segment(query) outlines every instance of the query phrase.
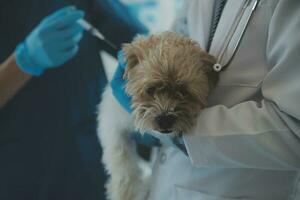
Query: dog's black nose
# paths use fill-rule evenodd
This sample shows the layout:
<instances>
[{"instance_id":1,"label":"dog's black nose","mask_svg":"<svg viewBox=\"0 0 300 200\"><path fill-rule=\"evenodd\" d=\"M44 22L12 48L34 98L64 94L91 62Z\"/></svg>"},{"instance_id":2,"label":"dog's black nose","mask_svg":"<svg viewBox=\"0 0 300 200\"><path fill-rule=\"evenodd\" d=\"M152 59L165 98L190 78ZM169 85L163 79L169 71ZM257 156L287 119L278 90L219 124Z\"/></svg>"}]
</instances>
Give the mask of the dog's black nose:
<instances>
[{"instance_id":1,"label":"dog's black nose","mask_svg":"<svg viewBox=\"0 0 300 200\"><path fill-rule=\"evenodd\" d=\"M163 130L169 131L172 127L174 124L176 119L175 116L171 115L162 114L164 115L160 115L155 118L155 120L159 127Z\"/></svg>"}]
</instances>

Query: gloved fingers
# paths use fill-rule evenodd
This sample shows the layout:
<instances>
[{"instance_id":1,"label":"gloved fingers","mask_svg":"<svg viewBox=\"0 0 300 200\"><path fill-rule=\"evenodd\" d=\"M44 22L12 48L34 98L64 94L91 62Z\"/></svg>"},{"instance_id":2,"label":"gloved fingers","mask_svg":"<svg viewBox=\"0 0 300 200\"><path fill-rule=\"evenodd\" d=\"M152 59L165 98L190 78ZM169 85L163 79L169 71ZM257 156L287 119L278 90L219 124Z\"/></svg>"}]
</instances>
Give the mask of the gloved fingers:
<instances>
[{"instance_id":1,"label":"gloved fingers","mask_svg":"<svg viewBox=\"0 0 300 200\"><path fill-rule=\"evenodd\" d=\"M58 51L53 54L48 55L50 59L50 65L51 67L55 67L59 66L69 60L76 55L79 49L79 48L77 45L67 50L62 50ZM52 63L56 63L55 65Z\"/></svg>"},{"instance_id":2,"label":"gloved fingers","mask_svg":"<svg viewBox=\"0 0 300 200\"><path fill-rule=\"evenodd\" d=\"M112 88L112 92L114 96L122 106L124 108L130 113L132 112L131 105L131 96L130 96L126 93L125 88L127 81L123 79L124 71L125 71L126 63L124 59L124 55L122 51L119 51L118 54L118 59L119 63L117 68L115 72L112 80L110 84Z\"/></svg>"},{"instance_id":3,"label":"gloved fingers","mask_svg":"<svg viewBox=\"0 0 300 200\"><path fill-rule=\"evenodd\" d=\"M75 46L65 50L62 54L63 57L67 60L68 60L75 56L79 50L79 49L78 45L75 45Z\"/></svg>"},{"instance_id":4,"label":"gloved fingers","mask_svg":"<svg viewBox=\"0 0 300 200\"><path fill-rule=\"evenodd\" d=\"M61 60L67 60L71 58L76 54L79 48L77 44L67 46L63 46L62 43L56 42L57 43L52 42L47 45L44 46L44 51L49 57L52 63L61 63Z\"/></svg>"},{"instance_id":5,"label":"gloved fingers","mask_svg":"<svg viewBox=\"0 0 300 200\"><path fill-rule=\"evenodd\" d=\"M131 138L136 141L136 142L144 145L149 147L160 146L161 146L160 140L157 138L147 133L143 134L136 132L135 132L131 134Z\"/></svg>"},{"instance_id":6,"label":"gloved fingers","mask_svg":"<svg viewBox=\"0 0 300 200\"><path fill-rule=\"evenodd\" d=\"M78 33L77 35L73 36L73 37L66 40L60 43L60 50L67 50L72 48L77 45L78 45L78 44L82 38L83 37L83 33Z\"/></svg>"},{"instance_id":7,"label":"gloved fingers","mask_svg":"<svg viewBox=\"0 0 300 200\"><path fill-rule=\"evenodd\" d=\"M54 30L54 31L66 29L69 27L72 27L75 23L76 25L78 20L83 18L84 16L84 12L80 10L72 10L65 15L49 23L49 24L45 30L46 31L50 31L50 32Z\"/></svg>"},{"instance_id":8,"label":"gloved fingers","mask_svg":"<svg viewBox=\"0 0 300 200\"><path fill-rule=\"evenodd\" d=\"M115 81L124 81L123 78L123 77L125 70L126 66L126 62L124 60L124 55L123 51L119 51L117 56L118 60L118 65L113 77L112 82Z\"/></svg>"},{"instance_id":9,"label":"gloved fingers","mask_svg":"<svg viewBox=\"0 0 300 200\"><path fill-rule=\"evenodd\" d=\"M66 15L70 12L76 10L75 6L67 6L65 7L64 7L55 12L44 19L43 23L51 23L49 22L55 21L60 18Z\"/></svg>"},{"instance_id":10,"label":"gloved fingers","mask_svg":"<svg viewBox=\"0 0 300 200\"><path fill-rule=\"evenodd\" d=\"M78 35L82 35L84 31L82 27L80 25L76 24L73 25L73 26L67 29L62 30L58 30L54 32L48 34L48 35L44 37L47 38L47 41L59 43L61 43L67 40L69 40L75 37L78 37Z\"/></svg>"},{"instance_id":11,"label":"gloved fingers","mask_svg":"<svg viewBox=\"0 0 300 200\"><path fill-rule=\"evenodd\" d=\"M133 112L132 111L131 105L132 99L125 91L125 89L121 89L123 85L119 85L119 87L118 88L114 87L114 89L112 91L113 95L118 101L121 106L129 113ZM111 86L113 87L112 84Z\"/></svg>"},{"instance_id":12,"label":"gloved fingers","mask_svg":"<svg viewBox=\"0 0 300 200\"><path fill-rule=\"evenodd\" d=\"M72 31L71 32L73 33L70 33L70 32L60 36L60 37L57 41L59 45L59 50L64 50L72 48L78 44L82 38L83 37L83 33L82 29L78 28L80 29L75 30L76 28Z\"/></svg>"},{"instance_id":13,"label":"gloved fingers","mask_svg":"<svg viewBox=\"0 0 300 200\"><path fill-rule=\"evenodd\" d=\"M119 65L119 67L123 69L123 74L126 67L126 62L124 54L125 53L121 50L122 51L119 51L117 56Z\"/></svg>"},{"instance_id":14,"label":"gloved fingers","mask_svg":"<svg viewBox=\"0 0 300 200\"><path fill-rule=\"evenodd\" d=\"M121 78L116 78L114 77L110 83L110 84L112 88L112 92L114 96L122 106L124 108L130 113L132 112L131 106L132 98L132 97L127 94L125 90L125 87L127 82L120 77Z\"/></svg>"},{"instance_id":15,"label":"gloved fingers","mask_svg":"<svg viewBox=\"0 0 300 200\"><path fill-rule=\"evenodd\" d=\"M114 75L112 81L117 80L123 80L123 76L125 71L121 64L119 63L115 72L114 71Z\"/></svg>"},{"instance_id":16,"label":"gloved fingers","mask_svg":"<svg viewBox=\"0 0 300 200\"><path fill-rule=\"evenodd\" d=\"M76 23L77 24L72 25L72 26L65 29L59 31L54 34L58 36L57 37L65 40L67 39L74 38L72 37L79 35L77 34L81 34L85 31L84 30L80 25Z\"/></svg>"}]
</instances>

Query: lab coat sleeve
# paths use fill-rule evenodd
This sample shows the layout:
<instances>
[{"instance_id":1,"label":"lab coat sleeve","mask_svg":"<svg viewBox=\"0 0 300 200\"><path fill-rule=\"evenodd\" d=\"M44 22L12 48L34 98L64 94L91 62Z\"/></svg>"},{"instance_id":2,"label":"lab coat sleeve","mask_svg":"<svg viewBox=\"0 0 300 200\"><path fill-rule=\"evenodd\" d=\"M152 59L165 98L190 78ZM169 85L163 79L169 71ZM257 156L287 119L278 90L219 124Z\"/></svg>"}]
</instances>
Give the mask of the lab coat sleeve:
<instances>
[{"instance_id":1,"label":"lab coat sleeve","mask_svg":"<svg viewBox=\"0 0 300 200\"><path fill-rule=\"evenodd\" d=\"M300 50L300 40L299 36L300 28L300 2L291 0L286 1L279 1L269 24L269 32L266 52L268 63L271 69L263 81L262 86L262 94L264 99L260 102L244 102L229 108L219 105L204 109L198 118L196 126L191 133L184 136L184 140L191 162L198 167L246 168L270 169L281 170L295 170L300 168L300 58L299 54Z\"/></svg>"}]
</instances>

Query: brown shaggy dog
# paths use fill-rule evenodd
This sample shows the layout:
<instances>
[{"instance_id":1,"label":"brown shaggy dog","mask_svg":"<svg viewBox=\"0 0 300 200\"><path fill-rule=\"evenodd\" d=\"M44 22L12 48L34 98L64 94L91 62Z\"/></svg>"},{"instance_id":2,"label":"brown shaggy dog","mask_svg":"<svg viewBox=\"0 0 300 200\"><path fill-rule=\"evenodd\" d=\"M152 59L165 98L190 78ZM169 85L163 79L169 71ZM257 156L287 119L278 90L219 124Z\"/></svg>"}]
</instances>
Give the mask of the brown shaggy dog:
<instances>
[{"instance_id":1,"label":"brown shaggy dog","mask_svg":"<svg viewBox=\"0 0 300 200\"><path fill-rule=\"evenodd\" d=\"M125 44L123 49L127 63L124 78L127 79L126 91L132 96L132 102L133 116L123 109L113 96L111 88L108 86L103 95L103 99L99 108L99 131L98 133L103 150L103 163L110 177L107 187L107 197L111 200L145 200L150 182L150 173L146 173L145 166L135 151L134 142L130 139L130 135L135 129L143 133L147 131L154 131L166 134L169 133L176 133L171 135L186 134L193 126L197 116L205 105L207 96L217 81L217 73L213 71L213 66L216 62L214 58L203 51L197 43L186 37L173 33L168 32L158 35L153 35L149 37L139 37L129 44Z\"/></svg>"},{"instance_id":2,"label":"brown shaggy dog","mask_svg":"<svg viewBox=\"0 0 300 200\"><path fill-rule=\"evenodd\" d=\"M141 37L129 44L124 45L124 51L127 62L125 78L129 80L125 90L133 97L132 104L135 126L140 132L144 132L148 130L155 130L164 133L175 132L173 133L187 132L193 125L196 118L200 111L205 105L208 94L210 90L215 84L217 80L217 73L213 71L213 66L216 62L212 56L204 52L197 43L189 38L170 32L166 32L160 35L153 35L148 38Z\"/></svg>"}]
</instances>

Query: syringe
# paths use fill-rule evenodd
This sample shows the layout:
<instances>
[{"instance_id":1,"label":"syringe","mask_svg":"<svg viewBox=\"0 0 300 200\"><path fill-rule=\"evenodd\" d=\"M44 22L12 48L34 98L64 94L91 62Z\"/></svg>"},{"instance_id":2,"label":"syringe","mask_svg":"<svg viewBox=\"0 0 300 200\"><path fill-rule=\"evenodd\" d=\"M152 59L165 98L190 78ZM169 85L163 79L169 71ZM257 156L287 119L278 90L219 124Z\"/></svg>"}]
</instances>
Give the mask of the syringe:
<instances>
[{"instance_id":1,"label":"syringe","mask_svg":"<svg viewBox=\"0 0 300 200\"><path fill-rule=\"evenodd\" d=\"M103 34L101 34L99 30L98 30L92 25L90 23L83 19L81 19L77 21L86 31L90 33L94 36L108 44L109 46L117 50L116 46L111 42L105 38Z\"/></svg>"}]
</instances>

